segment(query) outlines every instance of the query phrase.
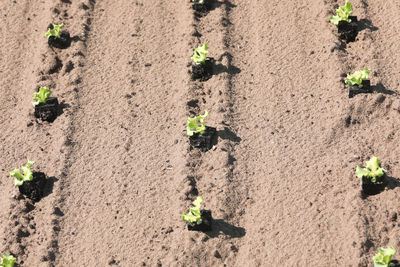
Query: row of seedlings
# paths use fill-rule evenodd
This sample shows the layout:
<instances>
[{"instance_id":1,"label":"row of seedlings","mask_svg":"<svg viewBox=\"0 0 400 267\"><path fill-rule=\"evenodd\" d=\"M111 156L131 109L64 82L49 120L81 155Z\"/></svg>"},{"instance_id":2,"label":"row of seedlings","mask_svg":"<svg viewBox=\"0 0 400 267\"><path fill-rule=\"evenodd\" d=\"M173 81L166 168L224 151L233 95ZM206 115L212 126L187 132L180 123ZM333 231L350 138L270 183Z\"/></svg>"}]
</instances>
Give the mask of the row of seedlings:
<instances>
[{"instance_id":1,"label":"row of seedlings","mask_svg":"<svg viewBox=\"0 0 400 267\"><path fill-rule=\"evenodd\" d=\"M189 138L190 147L194 149L200 149L203 153L211 149L213 145L213 141L216 136L216 128L205 125L204 120L209 114L206 109L204 115L200 115L193 118L188 117L186 131ZM207 210L201 209L201 203L204 197L198 196L193 202L193 207L191 207L188 213L183 213L182 220L187 223L188 230L193 231L204 231L202 232L212 231L212 225L213 219L211 210ZM194 49L193 55L191 58L192 62L191 67L191 76L192 80L198 80L202 82L209 80L213 74L213 66L215 62L213 58L207 57L208 51L208 47L206 43ZM198 17L205 16L211 8L211 0L191 0L191 4L197 18Z\"/></svg>"},{"instance_id":2,"label":"row of seedlings","mask_svg":"<svg viewBox=\"0 0 400 267\"><path fill-rule=\"evenodd\" d=\"M18 189L20 194L34 202L38 202L43 198L47 181L46 176L43 172L36 172L31 169L31 166L36 162L29 160L25 166L8 171L11 176L14 177L14 184ZM51 97L51 90L47 87L41 87L34 93L32 105L34 106L34 117L38 119L52 123L57 117L59 113L59 103L57 97ZM61 31L65 24L61 23L60 25L52 24L48 27L48 31L44 34L48 39L48 44L51 48L66 49L71 45L71 40L69 32L65 31ZM3 256L0 260L0 267L13 267L16 259L13 255L3 254Z\"/></svg>"},{"instance_id":3,"label":"row of seedlings","mask_svg":"<svg viewBox=\"0 0 400 267\"><path fill-rule=\"evenodd\" d=\"M358 178L360 179L362 194L367 195L374 195L383 191L386 184L386 170L380 166L378 157L372 156L366 163L366 167L357 166L355 173ZM337 26L339 37L339 39L344 41L345 43L354 42L358 33L358 21L357 16L349 16L352 14L353 10L352 4L347 0L346 0L345 4L336 9L336 16L330 16L330 22ZM365 68L362 70L356 71L352 74L348 74L345 83L348 84L348 96L351 98L358 94L373 92L370 84L369 75L372 69ZM395 248L391 246L387 248L378 248L378 253L372 258L374 267L385 267L394 266L398 262L390 259L396 252Z\"/></svg>"}]
</instances>

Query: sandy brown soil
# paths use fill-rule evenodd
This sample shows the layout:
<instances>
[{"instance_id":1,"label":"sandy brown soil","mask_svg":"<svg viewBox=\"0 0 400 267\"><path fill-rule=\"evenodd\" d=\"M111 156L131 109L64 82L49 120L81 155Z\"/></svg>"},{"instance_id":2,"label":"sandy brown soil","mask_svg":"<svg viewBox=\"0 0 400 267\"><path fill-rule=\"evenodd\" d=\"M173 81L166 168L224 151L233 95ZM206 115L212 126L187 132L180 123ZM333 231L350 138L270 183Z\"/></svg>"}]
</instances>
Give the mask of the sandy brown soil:
<instances>
[{"instance_id":1,"label":"sandy brown soil","mask_svg":"<svg viewBox=\"0 0 400 267\"><path fill-rule=\"evenodd\" d=\"M188 1L48 0L17 0L0 2L0 78L1 82L0 107L0 167L2 174L0 181L0 251L15 255L20 266L368 266L378 247L391 245L400 250L399 205L400 188L399 79L400 3L396 1L373 0L353 0L354 14L362 21L356 42L340 47L335 27L327 20L341 1L331 0L296 1L216 0L212 9L205 17L195 17ZM35 161L34 170L45 172L48 177L45 197L37 204L20 196L6 170L24 165L27 158ZM361 196L359 181L354 174L354 169L372 155L378 156L388 171L389 183L383 193L365 198ZM211 151L190 150L185 130L187 116L201 113L210 111L206 123L218 129L218 143ZM62 103L62 110L54 123L43 123L34 119L31 98L38 86L49 86ZM189 232L180 217L197 195L204 196L204 207L212 210L215 221L213 232ZM213 78L204 82L192 81L188 72L193 48L205 42L209 45L209 56L216 60ZM373 69L371 80L374 92L349 99L343 82L345 74L365 67ZM64 22L74 39L70 48L63 50L49 48L43 35L50 22Z\"/></svg>"}]
</instances>

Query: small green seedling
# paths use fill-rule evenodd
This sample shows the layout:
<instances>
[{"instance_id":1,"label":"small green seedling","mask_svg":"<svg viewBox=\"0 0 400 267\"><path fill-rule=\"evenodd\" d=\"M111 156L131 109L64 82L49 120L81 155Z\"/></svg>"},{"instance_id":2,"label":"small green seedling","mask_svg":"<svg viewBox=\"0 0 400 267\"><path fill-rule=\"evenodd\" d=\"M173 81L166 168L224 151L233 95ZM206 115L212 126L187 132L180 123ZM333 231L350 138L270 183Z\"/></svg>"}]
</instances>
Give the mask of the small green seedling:
<instances>
[{"instance_id":1,"label":"small green seedling","mask_svg":"<svg viewBox=\"0 0 400 267\"><path fill-rule=\"evenodd\" d=\"M389 248L378 248L378 253L373 257L374 267L391 267L396 265L390 262L392 257L396 252L395 248L391 246L387 247Z\"/></svg>"},{"instance_id":2,"label":"small green seedling","mask_svg":"<svg viewBox=\"0 0 400 267\"><path fill-rule=\"evenodd\" d=\"M196 65L205 64L205 62L207 59L208 47L206 43L204 43L203 46L198 46L200 47L195 48L193 56L191 58L192 60Z\"/></svg>"},{"instance_id":3,"label":"small green seedling","mask_svg":"<svg viewBox=\"0 0 400 267\"><path fill-rule=\"evenodd\" d=\"M205 115L200 115L194 118L187 117L187 134L188 136L192 136L196 133L201 133L202 135L205 131L206 127L204 121L205 117L207 117L209 113L208 113L207 109L204 114ZM199 124L200 122L200 126Z\"/></svg>"},{"instance_id":4,"label":"small green seedling","mask_svg":"<svg viewBox=\"0 0 400 267\"><path fill-rule=\"evenodd\" d=\"M204 4L204 0L192 0L192 2L196 2L202 4Z\"/></svg>"},{"instance_id":5,"label":"small green seedling","mask_svg":"<svg viewBox=\"0 0 400 267\"><path fill-rule=\"evenodd\" d=\"M27 165L20 168L8 171L11 176L14 176L14 182L15 186L21 186L24 182L33 180L33 173L30 167L35 162L28 160Z\"/></svg>"},{"instance_id":6,"label":"small green seedling","mask_svg":"<svg viewBox=\"0 0 400 267\"><path fill-rule=\"evenodd\" d=\"M35 92L34 95L33 100L37 100L36 102L32 102L33 106L36 106L42 103L46 103L47 99L50 97L51 93L50 89L47 87L40 87L39 92Z\"/></svg>"},{"instance_id":7,"label":"small green seedling","mask_svg":"<svg viewBox=\"0 0 400 267\"><path fill-rule=\"evenodd\" d=\"M53 25L53 29L48 28L48 30L45 34L46 37L48 38L52 36L56 38L59 38L61 33L61 28L64 27L64 23L62 23L58 25L54 24L51 25Z\"/></svg>"},{"instance_id":8,"label":"small green seedling","mask_svg":"<svg viewBox=\"0 0 400 267\"><path fill-rule=\"evenodd\" d=\"M194 202L193 200L193 206L195 207L191 207L189 213L184 213L182 216L183 221L187 222L188 223L197 223L198 225L202 223L200 205L201 207L201 203L203 200L203 198L199 196L198 196Z\"/></svg>"},{"instance_id":9,"label":"small green seedling","mask_svg":"<svg viewBox=\"0 0 400 267\"><path fill-rule=\"evenodd\" d=\"M14 256L5 254L4 252L2 255L2 258L0 258L0 267L13 267L14 265L14 261L15 263L16 259Z\"/></svg>"},{"instance_id":10,"label":"small green seedling","mask_svg":"<svg viewBox=\"0 0 400 267\"><path fill-rule=\"evenodd\" d=\"M340 6L337 10L336 8L336 16L330 16L330 22L334 24L334 25L338 25L340 21L345 21L349 23L351 22L351 19L349 19L350 14L353 12L352 4L347 1L349 0L346 0L345 4L344 6Z\"/></svg>"},{"instance_id":11,"label":"small green seedling","mask_svg":"<svg viewBox=\"0 0 400 267\"><path fill-rule=\"evenodd\" d=\"M379 160L377 157L373 156L370 160L366 161L366 167L364 168L359 167L361 166L357 166L356 171L355 173L357 177L361 179L363 177L371 179L371 181L375 183L377 178L383 176L386 171L387 173L387 171L379 166Z\"/></svg>"},{"instance_id":12,"label":"small green seedling","mask_svg":"<svg viewBox=\"0 0 400 267\"><path fill-rule=\"evenodd\" d=\"M357 71L352 74L347 74L347 78L345 82L350 85L358 85L359 89L363 87L362 82L363 80L367 80L369 78L369 74L371 70L372 69L364 68L363 70Z\"/></svg>"}]
</instances>

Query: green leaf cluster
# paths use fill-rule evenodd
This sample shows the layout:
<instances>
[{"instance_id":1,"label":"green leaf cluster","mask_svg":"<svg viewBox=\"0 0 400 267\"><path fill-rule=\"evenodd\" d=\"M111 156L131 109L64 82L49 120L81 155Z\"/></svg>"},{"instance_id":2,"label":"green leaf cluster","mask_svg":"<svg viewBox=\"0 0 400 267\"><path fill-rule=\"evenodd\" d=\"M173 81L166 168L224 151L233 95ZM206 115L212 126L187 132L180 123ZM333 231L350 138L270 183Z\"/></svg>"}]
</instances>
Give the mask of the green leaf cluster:
<instances>
[{"instance_id":1,"label":"green leaf cluster","mask_svg":"<svg viewBox=\"0 0 400 267\"><path fill-rule=\"evenodd\" d=\"M193 56L192 55L191 59L196 65L204 64L207 58L206 56L207 56L208 51L208 47L206 43L204 43L203 46L198 46L200 47L195 48Z\"/></svg>"},{"instance_id":2,"label":"green leaf cluster","mask_svg":"<svg viewBox=\"0 0 400 267\"><path fill-rule=\"evenodd\" d=\"M187 135L189 136L193 136L193 134L197 133L201 133L203 134L206 128L205 125L204 120L208 115L208 111L206 110L204 114L205 115L200 115L194 118L187 117ZM199 124L200 122L200 126Z\"/></svg>"},{"instance_id":3,"label":"green leaf cluster","mask_svg":"<svg viewBox=\"0 0 400 267\"><path fill-rule=\"evenodd\" d=\"M8 171L11 176L14 176L14 182L15 186L21 186L24 182L33 180L33 173L30 167L35 162L28 160L27 165L20 168Z\"/></svg>"},{"instance_id":4,"label":"green leaf cluster","mask_svg":"<svg viewBox=\"0 0 400 267\"><path fill-rule=\"evenodd\" d=\"M15 263L16 259L14 256L5 254L4 252L2 255L2 258L0 258L0 267L13 267L14 265L14 261Z\"/></svg>"},{"instance_id":5,"label":"green leaf cluster","mask_svg":"<svg viewBox=\"0 0 400 267\"><path fill-rule=\"evenodd\" d=\"M191 207L189 213L184 213L182 216L183 221L187 222L188 223L193 223L202 224L201 213L200 207L201 209L201 203L203 200L203 198L199 196L198 196L194 202L193 200L193 206L195 207Z\"/></svg>"},{"instance_id":6,"label":"green leaf cluster","mask_svg":"<svg viewBox=\"0 0 400 267\"><path fill-rule=\"evenodd\" d=\"M35 92L34 95L33 100L37 100L36 102L32 102L33 105L36 106L42 103L45 103L49 97L50 97L51 93L50 89L47 87L40 87L39 92Z\"/></svg>"},{"instance_id":7,"label":"green leaf cluster","mask_svg":"<svg viewBox=\"0 0 400 267\"><path fill-rule=\"evenodd\" d=\"M392 257L396 252L395 248L391 246L387 247L389 248L378 248L378 253L373 257L374 267L387 267L394 266L394 264L390 262Z\"/></svg>"},{"instance_id":8,"label":"green leaf cluster","mask_svg":"<svg viewBox=\"0 0 400 267\"><path fill-rule=\"evenodd\" d=\"M369 78L369 74L371 70L372 69L364 68L363 70L357 71L352 74L347 74L347 78L345 82L350 85L358 85L359 89L363 87L362 82L363 80L367 80Z\"/></svg>"},{"instance_id":9,"label":"green leaf cluster","mask_svg":"<svg viewBox=\"0 0 400 267\"><path fill-rule=\"evenodd\" d=\"M48 30L45 34L46 37L48 38L52 36L56 37L54 38L59 38L61 33L61 28L64 27L64 23L62 23L58 25L56 24L51 24L53 25L53 29L48 28Z\"/></svg>"},{"instance_id":10,"label":"green leaf cluster","mask_svg":"<svg viewBox=\"0 0 400 267\"><path fill-rule=\"evenodd\" d=\"M370 160L366 161L366 167L364 168L359 167L361 166L357 166L356 171L355 173L357 177L361 179L362 177L369 178L370 178L372 182L376 182L376 178L382 176L387 171L379 166L379 160L377 157L373 156Z\"/></svg>"},{"instance_id":11,"label":"green leaf cluster","mask_svg":"<svg viewBox=\"0 0 400 267\"><path fill-rule=\"evenodd\" d=\"M346 0L345 4L344 6L340 6L337 10L336 8L336 16L330 16L330 22L334 24L334 25L338 25L340 21L347 21L349 24L351 21L351 19L349 19L350 14L353 12L352 4L347 1L349 0Z\"/></svg>"}]
</instances>

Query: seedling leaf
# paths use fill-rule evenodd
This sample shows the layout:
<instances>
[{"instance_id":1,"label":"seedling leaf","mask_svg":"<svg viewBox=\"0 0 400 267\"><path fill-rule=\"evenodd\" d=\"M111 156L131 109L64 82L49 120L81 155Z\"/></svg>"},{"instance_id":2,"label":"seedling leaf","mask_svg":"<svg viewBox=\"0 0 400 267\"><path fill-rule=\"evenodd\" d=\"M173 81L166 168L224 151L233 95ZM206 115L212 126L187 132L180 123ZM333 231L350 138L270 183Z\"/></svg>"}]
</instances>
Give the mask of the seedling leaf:
<instances>
[{"instance_id":1,"label":"seedling leaf","mask_svg":"<svg viewBox=\"0 0 400 267\"><path fill-rule=\"evenodd\" d=\"M203 200L203 198L199 196L198 196L194 202L192 203L194 207L191 207L189 213L184 213L182 216L183 221L187 222L188 223L193 223L202 224L201 213L200 207L201 209L201 203Z\"/></svg>"},{"instance_id":2,"label":"seedling leaf","mask_svg":"<svg viewBox=\"0 0 400 267\"><path fill-rule=\"evenodd\" d=\"M48 28L48 30L45 34L46 37L48 38L52 36L56 37L54 38L59 38L61 33L61 28L64 27L64 23L62 23L58 25L56 24L51 24L53 25L53 29Z\"/></svg>"},{"instance_id":3,"label":"seedling leaf","mask_svg":"<svg viewBox=\"0 0 400 267\"><path fill-rule=\"evenodd\" d=\"M377 157L373 156L370 160L366 161L366 167L364 168L359 167L361 166L357 166L356 171L355 173L357 177L361 179L362 177L369 178L370 178L372 182L376 182L376 178L382 176L387 171L379 166L379 160Z\"/></svg>"},{"instance_id":4,"label":"seedling leaf","mask_svg":"<svg viewBox=\"0 0 400 267\"><path fill-rule=\"evenodd\" d=\"M204 43L203 46L198 46L200 47L195 48L193 56L191 58L193 62L197 65L204 64L207 58L206 56L207 56L208 51L208 47L206 43Z\"/></svg>"},{"instance_id":5,"label":"seedling leaf","mask_svg":"<svg viewBox=\"0 0 400 267\"><path fill-rule=\"evenodd\" d=\"M0 267L13 267L14 265L14 261L15 263L16 259L14 256L5 254L4 252L2 255L2 258L0 258Z\"/></svg>"},{"instance_id":6,"label":"seedling leaf","mask_svg":"<svg viewBox=\"0 0 400 267\"><path fill-rule=\"evenodd\" d=\"M363 80L367 80L369 78L369 74L371 70L372 69L364 68L363 70L354 72L353 74L347 74L347 78L345 82L350 85L355 85L357 84L359 88L361 88L363 87L362 82Z\"/></svg>"},{"instance_id":7,"label":"seedling leaf","mask_svg":"<svg viewBox=\"0 0 400 267\"><path fill-rule=\"evenodd\" d=\"M202 4L204 4L204 0L192 0L192 2L196 2Z\"/></svg>"},{"instance_id":8,"label":"seedling leaf","mask_svg":"<svg viewBox=\"0 0 400 267\"><path fill-rule=\"evenodd\" d=\"M33 180L33 173L30 167L35 162L28 160L28 161L25 167L24 165L23 167L8 171L11 176L14 176L14 182L15 186L21 186L24 182Z\"/></svg>"},{"instance_id":9,"label":"seedling leaf","mask_svg":"<svg viewBox=\"0 0 400 267\"><path fill-rule=\"evenodd\" d=\"M41 103L45 103L49 97L50 97L51 93L50 89L46 87L40 87L39 92L35 92L34 95L33 100L37 100L36 102L32 102L33 106L36 106Z\"/></svg>"},{"instance_id":10,"label":"seedling leaf","mask_svg":"<svg viewBox=\"0 0 400 267\"><path fill-rule=\"evenodd\" d=\"M353 12L352 4L346 0L345 4L344 6L340 6L337 10L336 8L336 14L338 14L334 16L330 16L330 20L334 25L338 25L340 21L347 21L349 24L351 21L351 19L349 19L350 14Z\"/></svg>"},{"instance_id":11,"label":"seedling leaf","mask_svg":"<svg viewBox=\"0 0 400 267\"><path fill-rule=\"evenodd\" d=\"M208 113L207 109L204 114L205 115L200 115L194 118L187 117L187 135L189 136L193 136L194 133L201 133L203 134L206 128L204 122L205 117L207 117L209 113ZM200 122L200 127L199 125Z\"/></svg>"},{"instance_id":12,"label":"seedling leaf","mask_svg":"<svg viewBox=\"0 0 400 267\"><path fill-rule=\"evenodd\" d=\"M373 257L374 267L386 267L393 266L395 265L391 263L391 259L392 257L396 252L395 248L391 246L387 247L389 248L378 248L378 253Z\"/></svg>"}]
</instances>

